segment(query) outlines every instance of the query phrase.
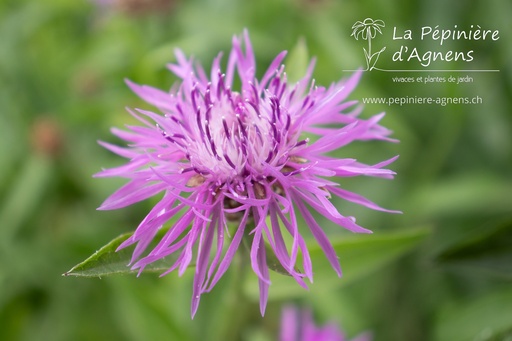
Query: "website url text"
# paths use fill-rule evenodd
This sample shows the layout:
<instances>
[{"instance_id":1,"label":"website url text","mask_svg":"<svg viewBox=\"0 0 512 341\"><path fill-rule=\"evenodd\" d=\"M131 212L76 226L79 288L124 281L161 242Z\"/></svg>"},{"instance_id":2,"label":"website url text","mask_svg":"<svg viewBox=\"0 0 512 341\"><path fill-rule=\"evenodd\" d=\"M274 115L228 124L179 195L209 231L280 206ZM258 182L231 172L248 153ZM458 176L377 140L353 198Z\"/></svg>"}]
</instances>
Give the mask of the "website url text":
<instances>
[{"instance_id":1,"label":"website url text","mask_svg":"<svg viewBox=\"0 0 512 341\"><path fill-rule=\"evenodd\" d=\"M416 96L412 97L407 96L403 97L367 97L362 99L363 104L384 104L389 106L393 105L397 105L401 106L411 104L417 105L418 104L439 105L443 106L450 105L456 105L460 104L464 105L477 104L483 104L483 100L480 96L472 97L420 97Z\"/></svg>"}]
</instances>

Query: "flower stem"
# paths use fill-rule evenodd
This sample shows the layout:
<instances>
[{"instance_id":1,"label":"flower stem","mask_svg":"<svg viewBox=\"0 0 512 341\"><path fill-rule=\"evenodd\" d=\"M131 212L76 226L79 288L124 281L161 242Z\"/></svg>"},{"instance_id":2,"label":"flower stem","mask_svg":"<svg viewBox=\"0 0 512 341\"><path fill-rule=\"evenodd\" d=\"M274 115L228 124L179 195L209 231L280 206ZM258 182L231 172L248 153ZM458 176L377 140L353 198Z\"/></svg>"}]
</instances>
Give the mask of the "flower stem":
<instances>
[{"instance_id":1,"label":"flower stem","mask_svg":"<svg viewBox=\"0 0 512 341\"><path fill-rule=\"evenodd\" d=\"M232 265L226 274L229 280L226 284L222 301L216 308L217 312L217 317L213 318L211 324L211 330L209 337L216 340L235 340L240 339L240 334L247 319L247 307L249 303L244 292L244 285L247 274L250 267L248 250L242 242L235 255ZM250 226L245 227L250 229Z\"/></svg>"}]
</instances>

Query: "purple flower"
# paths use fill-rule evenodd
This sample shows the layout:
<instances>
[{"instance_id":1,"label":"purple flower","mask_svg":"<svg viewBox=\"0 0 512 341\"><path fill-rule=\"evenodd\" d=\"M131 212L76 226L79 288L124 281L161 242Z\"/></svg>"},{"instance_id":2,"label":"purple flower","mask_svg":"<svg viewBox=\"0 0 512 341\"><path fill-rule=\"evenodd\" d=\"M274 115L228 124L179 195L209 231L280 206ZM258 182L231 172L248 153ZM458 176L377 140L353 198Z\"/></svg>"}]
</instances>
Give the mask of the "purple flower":
<instances>
[{"instance_id":1,"label":"purple flower","mask_svg":"<svg viewBox=\"0 0 512 341\"><path fill-rule=\"evenodd\" d=\"M167 66L181 81L168 92L127 82L137 95L160 110L163 115L140 109L129 112L143 124L128 127L128 131L113 129L113 134L130 143L127 149L101 142L104 147L128 159L128 163L116 168L104 170L96 175L102 177L121 176L130 181L109 197L99 209L105 210L125 207L163 192L163 197L142 221L133 235L120 248L137 243L132 258L133 268L141 271L149 264L174 253L177 259L165 274L177 269L180 275L195 262L192 304L192 317L196 312L201 294L212 289L228 268L243 239L250 243L250 259L252 268L259 280L261 313L264 314L270 281L267 263L267 251L273 252L280 264L300 285L306 288L305 277L312 281L313 271L306 243L298 226L299 218L304 221L339 276L342 272L337 257L326 235L310 211L314 210L333 222L353 232L371 233L355 223L354 217L343 216L329 199L334 195L372 209L390 212L359 195L341 188L331 178L363 175L392 178L394 173L382 168L394 161L396 157L374 165L365 165L352 158L338 159L327 154L356 140L388 139L389 131L378 124L384 113L365 120L358 118L359 108L346 113L356 102L344 102L359 80L360 72L327 88L315 85L311 78L314 62L310 65L304 78L295 84L289 85L281 63L287 52L279 53L259 80L255 76L256 63L247 30L242 38L234 37L225 74L220 70L221 55L214 59L210 75L180 51L176 51L177 63ZM172 217L178 218L155 248L142 255L159 229ZM228 227L229 221L236 223L233 229Z\"/></svg>"},{"instance_id":2,"label":"purple flower","mask_svg":"<svg viewBox=\"0 0 512 341\"><path fill-rule=\"evenodd\" d=\"M283 309L281 323L280 336L279 340L282 341L349 341L348 340L335 324L332 323L320 328L315 326L312 316L311 311L307 310L300 311L300 310L292 306L288 306ZM371 341L372 338L370 333L365 333L358 336L351 341Z\"/></svg>"}]
</instances>

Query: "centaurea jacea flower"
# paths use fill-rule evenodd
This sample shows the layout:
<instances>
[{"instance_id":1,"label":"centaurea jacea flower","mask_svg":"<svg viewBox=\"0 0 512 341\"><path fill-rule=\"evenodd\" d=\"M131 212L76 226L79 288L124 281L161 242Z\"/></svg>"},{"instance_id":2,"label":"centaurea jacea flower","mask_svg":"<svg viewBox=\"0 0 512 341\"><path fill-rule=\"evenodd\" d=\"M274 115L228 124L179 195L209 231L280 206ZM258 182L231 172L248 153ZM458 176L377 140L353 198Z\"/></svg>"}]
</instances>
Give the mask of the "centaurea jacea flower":
<instances>
[{"instance_id":1,"label":"centaurea jacea flower","mask_svg":"<svg viewBox=\"0 0 512 341\"><path fill-rule=\"evenodd\" d=\"M282 61L286 52L278 54L260 80L255 77L256 65L248 33L244 32L243 39L234 36L225 74L220 70L221 55L214 59L210 75L180 51L176 51L177 63L168 66L181 81L168 92L127 82L134 92L161 111L163 115L140 109L129 112L144 125L128 127L128 131L113 129L114 134L130 143L128 149L102 142L102 146L130 160L126 165L100 172L97 176L121 176L131 180L108 198L99 209L115 209L127 206L163 192L163 197L142 221L135 232L121 247L136 244L132 260L133 268L142 271L147 265L171 254L177 255L175 262L165 274L175 270L181 275L195 261L192 306L192 316L196 313L201 294L210 291L226 271L243 239L250 241L250 263L259 280L261 313L264 314L270 281L266 254L270 250L283 268L302 286L306 288L305 277L312 281L313 269L306 242L299 228L299 218L304 221L339 276L341 269L336 255L326 235L309 210L315 210L333 222L353 232L364 233L370 232L355 223L355 218L343 216L330 201L332 195L378 210L387 211L359 195L341 188L329 178L363 175L391 178L394 173L383 168L396 158L373 165L365 165L353 159L337 159L326 154L357 140L386 139L390 132L378 124L383 114L364 120L357 117L359 108L346 113L356 103L344 102L359 80L360 73L354 74L350 79L332 84L329 88L317 87L311 79L314 62L310 65L304 78L292 85L287 83ZM170 218L178 218L153 250L143 253L159 230ZM240 89L233 89L235 78L239 79ZM236 228L229 231L228 221L234 221ZM320 137L311 140L304 137L304 133ZM292 241L287 246L286 237Z\"/></svg>"}]
</instances>

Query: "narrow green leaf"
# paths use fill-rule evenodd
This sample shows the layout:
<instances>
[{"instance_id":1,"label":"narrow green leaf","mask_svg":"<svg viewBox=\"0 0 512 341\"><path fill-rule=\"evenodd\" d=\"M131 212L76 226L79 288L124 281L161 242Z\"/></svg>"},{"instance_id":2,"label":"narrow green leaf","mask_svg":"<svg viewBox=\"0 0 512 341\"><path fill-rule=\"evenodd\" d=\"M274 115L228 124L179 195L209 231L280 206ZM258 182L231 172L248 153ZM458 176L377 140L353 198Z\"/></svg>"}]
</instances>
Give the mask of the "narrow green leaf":
<instances>
[{"instance_id":1,"label":"narrow green leaf","mask_svg":"<svg viewBox=\"0 0 512 341\"><path fill-rule=\"evenodd\" d=\"M310 291L323 290L328 290L348 284L372 272L411 250L427 237L430 233L430 228L418 228L409 230L384 234L366 235L359 235L332 241L333 246L339 258L344 273L343 278L338 278L325 257L324 253L317 244L308 248L313 262L313 266L315 283L310 285ZM292 277L276 275L271 274L271 284L269 292L269 299L289 299L308 294L308 292L298 285ZM245 287L248 296L256 300L259 296L259 291L257 283L251 275Z\"/></svg>"},{"instance_id":2,"label":"narrow green leaf","mask_svg":"<svg viewBox=\"0 0 512 341\"><path fill-rule=\"evenodd\" d=\"M43 155L33 154L26 159L22 168L18 170L19 174L16 180L12 183L11 187L6 195L7 200L0 204L0 234L0 247L3 249L10 248L12 240L24 223L44 200L46 192L51 182L54 171L54 164L49 158Z\"/></svg>"},{"instance_id":3,"label":"narrow green leaf","mask_svg":"<svg viewBox=\"0 0 512 341\"><path fill-rule=\"evenodd\" d=\"M410 209L406 212L416 213L424 217L464 216L481 214L506 213L510 213L510 203L512 199L512 182L503 180L489 174L475 172L441 180L435 184L431 184L417 190L415 196L411 201Z\"/></svg>"},{"instance_id":4,"label":"narrow green leaf","mask_svg":"<svg viewBox=\"0 0 512 341\"><path fill-rule=\"evenodd\" d=\"M512 220L493 222L488 223L466 234L460 239L439 253L436 259L439 263L449 266L468 267L480 269L490 273L512 278L512 251L510 247L512 244Z\"/></svg>"},{"instance_id":5,"label":"narrow green leaf","mask_svg":"<svg viewBox=\"0 0 512 341\"><path fill-rule=\"evenodd\" d=\"M269 269L281 275L291 276L289 272L283 266L277 257L274 251L268 242L265 242L265 250L267 266ZM246 249L241 251L249 250L251 249L254 237L254 234L246 234L243 239L243 247ZM250 263L250 252L243 252L243 256L248 264ZM270 217L267 217L267 226L271 226L271 222ZM295 271L300 272L300 271L296 266ZM236 233L233 229L232 234ZM237 228L234 224L233 227ZM284 236L286 240L287 236ZM252 226L253 222L250 223ZM283 228L285 226L280 226ZM281 225L281 222L278 223ZM252 229L253 227L249 229L248 230Z\"/></svg>"},{"instance_id":6,"label":"narrow green leaf","mask_svg":"<svg viewBox=\"0 0 512 341\"><path fill-rule=\"evenodd\" d=\"M133 247L128 247L116 252L119 245L131 236L134 232L128 232L117 237L101 248L88 258L62 275L65 276L92 277L100 277L119 274L136 274L137 270L131 270L129 266L132 257ZM168 269L177 259L177 255L171 253L171 255L150 264L145 268L144 272L162 272ZM148 246L148 249L163 237L168 229L161 229L154 238L154 242Z\"/></svg>"},{"instance_id":7,"label":"narrow green leaf","mask_svg":"<svg viewBox=\"0 0 512 341\"><path fill-rule=\"evenodd\" d=\"M287 79L290 84L292 84L297 81L304 77L308 67L309 59L307 47L305 41L301 38L290 52L286 60L286 69Z\"/></svg>"},{"instance_id":8,"label":"narrow green leaf","mask_svg":"<svg viewBox=\"0 0 512 341\"><path fill-rule=\"evenodd\" d=\"M504 334L510 335L512 328L512 288L507 287L488 292L478 297L473 297L462 302L455 302L442 308L436 319L436 323L433 332L434 335L433 340L467 341L476 340L506 340Z\"/></svg>"},{"instance_id":9,"label":"narrow green leaf","mask_svg":"<svg viewBox=\"0 0 512 341\"><path fill-rule=\"evenodd\" d=\"M273 271L281 275L291 276L289 272L283 266L268 243L265 244L266 252L266 259L268 268ZM295 267L295 271L300 272L297 267L296 269Z\"/></svg>"},{"instance_id":10,"label":"narrow green leaf","mask_svg":"<svg viewBox=\"0 0 512 341\"><path fill-rule=\"evenodd\" d=\"M187 304L189 297L181 291L182 281L175 281L172 276L154 281L135 281L120 277L112 278L108 283L111 289L111 308L124 333L123 340L133 341L142 340L158 341L163 340L176 340L185 341L198 340L194 335L194 326L188 315L169 308L169 302ZM183 282L190 286L188 279ZM187 301L181 302L182 296Z\"/></svg>"}]
</instances>

